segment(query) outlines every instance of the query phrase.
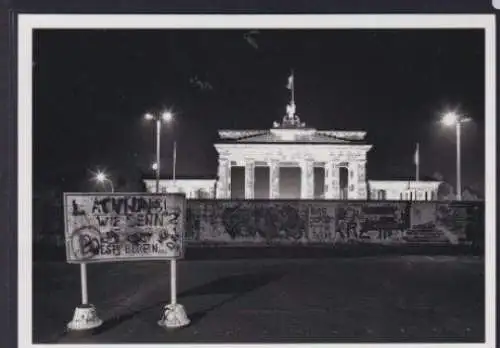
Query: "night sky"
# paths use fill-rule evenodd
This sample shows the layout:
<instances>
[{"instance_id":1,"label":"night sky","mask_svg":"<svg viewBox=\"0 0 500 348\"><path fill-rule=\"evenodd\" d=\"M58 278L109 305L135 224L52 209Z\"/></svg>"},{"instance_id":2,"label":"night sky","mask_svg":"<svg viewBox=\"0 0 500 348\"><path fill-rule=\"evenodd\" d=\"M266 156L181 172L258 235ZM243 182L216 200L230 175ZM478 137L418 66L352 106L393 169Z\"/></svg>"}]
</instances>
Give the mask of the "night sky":
<instances>
[{"instance_id":1,"label":"night sky","mask_svg":"<svg viewBox=\"0 0 500 348\"><path fill-rule=\"evenodd\" d=\"M308 126L323 129L367 131L367 141L375 146L368 154L367 177L374 180L401 179L414 176L413 154L416 142L420 142L421 178L440 172L446 181L455 186L455 132L438 124L439 114L450 109L458 109L473 118L474 122L466 125L462 133L462 184L483 192L484 178L484 32L479 30L260 30L256 32L248 30L40 30L35 32L33 65L34 73L33 153L35 190L50 187L68 191L94 190L89 181L91 170L101 168L122 181L136 180L142 175L153 176L150 166L155 159L155 126L141 118L145 112L171 107L176 114L176 122L162 132L162 175L171 174L172 140L178 143L177 176L199 176L215 178L217 163L214 146L218 129L270 129L274 120L282 120L290 93L285 87L291 68L295 71L297 113Z\"/></svg>"}]
</instances>

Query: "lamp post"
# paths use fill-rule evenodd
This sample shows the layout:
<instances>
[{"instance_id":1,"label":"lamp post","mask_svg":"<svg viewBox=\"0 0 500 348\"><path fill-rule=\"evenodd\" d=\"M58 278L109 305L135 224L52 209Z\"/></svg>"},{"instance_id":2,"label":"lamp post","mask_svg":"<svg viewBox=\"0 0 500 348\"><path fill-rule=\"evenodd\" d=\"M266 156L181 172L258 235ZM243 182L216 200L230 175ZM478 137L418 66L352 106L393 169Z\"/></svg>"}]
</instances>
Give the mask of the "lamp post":
<instances>
[{"instance_id":1,"label":"lamp post","mask_svg":"<svg viewBox=\"0 0 500 348\"><path fill-rule=\"evenodd\" d=\"M156 114L148 113L144 116L146 120L154 120L156 124L156 167L157 165L156 174L156 193L159 193L160 171L160 138L161 126L162 122L168 122L172 121L173 117L173 113L169 111L165 111L160 114Z\"/></svg>"},{"instance_id":2,"label":"lamp post","mask_svg":"<svg viewBox=\"0 0 500 348\"><path fill-rule=\"evenodd\" d=\"M171 293L171 303L165 307L164 317L159 322L160 326L173 327L179 327L188 325L190 321L187 317L183 307L177 303L177 274L176 259L172 258L170 261L170 273L171 277L170 281ZM160 159L160 133L162 121L168 123L172 121L174 117L173 113L170 111L166 111L160 114L156 114L147 113L144 119L156 121L156 162L152 164L152 168L156 173L156 194L160 193L159 186L159 181L160 177L159 175L161 166ZM176 142L174 142L173 165L173 178L175 183L176 151Z\"/></svg>"},{"instance_id":3,"label":"lamp post","mask_svg":"<svg viewBox=\"0 0 500 348\"><path fill-rule=\"evenodd\" d=\"M459 114L455 112L447 112L442 118L441 122L446 126L455 126L456 130L456 157L457 155L456 164L456 196L457 200L462 200L461 177L461 124L471 121L471 118Z\"/></svg>"},{"instance_id":4,"label":"lamp post","mask_svg":"<svg viewBox=\"0 0 500 348\"><path fill-rule=\"evenodd\" d=\"M95 177L96 180L105 186L105 182L110 182L111 192L114 193L114 188L112 180L104 173L102 172L97 172L96 176Z\"/></svg>"}]
</instances>

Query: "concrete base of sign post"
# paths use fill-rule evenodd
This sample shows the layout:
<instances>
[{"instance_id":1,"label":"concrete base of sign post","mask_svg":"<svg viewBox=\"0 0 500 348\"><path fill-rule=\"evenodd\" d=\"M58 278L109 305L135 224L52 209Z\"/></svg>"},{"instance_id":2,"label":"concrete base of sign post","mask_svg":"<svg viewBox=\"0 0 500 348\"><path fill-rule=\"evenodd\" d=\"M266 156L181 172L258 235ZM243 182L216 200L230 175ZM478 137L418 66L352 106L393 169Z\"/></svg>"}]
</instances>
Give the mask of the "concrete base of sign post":
<instances>
[{"instance_id":1,"label":"concrete base of sign post","mask_svg":"<svg viewBox=\"0 0 500 348\"><path fill-rule=\"evenodd\" d=\"M161 326L167 328L178 328L186 326L190 324L190 321L186 314L185 310L183 306L179 304L167 304L164 309L164 313L161 320L157 322Z\"/></svg>"},{"instance_id":2,"label":"concrete base of sign post","mask_svg":"<svg viewBox=\"0 0 500 348\"><path fill-rule=\"evenodd\" d=\"M73 331L88 330L96 328L100 326L104 322L97 316L97 312L94 306L90 304L82 304L75 309L72 321L67 325L68 329Z\"/></svg>"}]
</instances>

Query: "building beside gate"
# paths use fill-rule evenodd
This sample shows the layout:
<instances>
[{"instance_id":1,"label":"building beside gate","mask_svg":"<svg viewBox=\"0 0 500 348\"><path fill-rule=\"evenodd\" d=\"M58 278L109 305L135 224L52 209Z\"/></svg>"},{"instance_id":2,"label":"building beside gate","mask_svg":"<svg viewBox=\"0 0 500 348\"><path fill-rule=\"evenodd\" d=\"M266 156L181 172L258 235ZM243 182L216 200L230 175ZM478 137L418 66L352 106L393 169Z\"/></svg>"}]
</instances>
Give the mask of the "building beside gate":
<instances>
[{"instance_id":1,"label":"building beside gate","mask_svg":"<svg viewBox=\"0 0 500 348\"><path fill-rule=\"evenodd\" d=\"M181 192L185 193L187 199L212 199L215 197L216 183L216 179L188 178L175 179L177 180L167 179L160 180L160 191L164 193L169 192ZM144 180L147 192L155 192L156 186L156 181L153 179Z\"/></svg>"},{"instance_id":2,"label":"building beside gate","mask_svg":"<svg viewBox=\"0 0 500 348\"><path fill-rule=\"evenodd\" d=\"M286 109L286 113L281 122L274 122L272 128L261 130L219 130L219 142L214 145L218 155L218 165L217 176L210 180L161 180L160 185L162 192L184 191L188 199L206 198L223 199L231 199L233 189L231 179L231 169L237 167L244 167L244 199L255 199L256 167L269 167L268 183L269 193L267 198L272 200L283 198L280 192L280 169L290 167L300 168L300 194L294 199L359 200L436 200L440 181L374 181L368 180L366 175L367 155L373 146L365 141L366 131L350 131L320 130L306 125L296 113L292 78L292 98ZM323 192L319 197L314 193L315 179L314 168L322 168L324 172ZM153 192L155 188L155 180L144 180L148 191ZM347 177L341 187L341 170Z\"/></svg>"}]
</instances>

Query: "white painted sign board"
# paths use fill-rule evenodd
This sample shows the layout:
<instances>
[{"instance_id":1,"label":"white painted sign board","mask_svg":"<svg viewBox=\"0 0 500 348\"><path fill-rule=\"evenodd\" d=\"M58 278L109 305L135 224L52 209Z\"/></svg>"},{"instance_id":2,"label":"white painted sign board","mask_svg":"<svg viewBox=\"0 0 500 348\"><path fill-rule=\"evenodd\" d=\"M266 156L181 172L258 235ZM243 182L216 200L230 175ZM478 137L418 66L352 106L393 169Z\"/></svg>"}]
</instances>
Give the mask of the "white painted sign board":
<instances>
[{"instance_id":1,"label":"white painted sign board","mask_svg":"<svg viewBox=\"0 0 500 348\"><path fill-rule=\"evenodd\" d=\"M184 235L186 223L186 199L183 193L164 194L119 193L64 193L64 200L66 252L67 263L148 260L182 259L184 250Z\"/></svg>"}]
</instances>

